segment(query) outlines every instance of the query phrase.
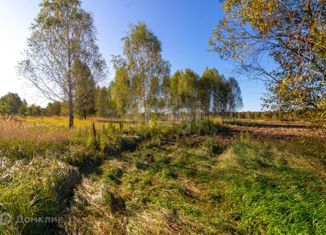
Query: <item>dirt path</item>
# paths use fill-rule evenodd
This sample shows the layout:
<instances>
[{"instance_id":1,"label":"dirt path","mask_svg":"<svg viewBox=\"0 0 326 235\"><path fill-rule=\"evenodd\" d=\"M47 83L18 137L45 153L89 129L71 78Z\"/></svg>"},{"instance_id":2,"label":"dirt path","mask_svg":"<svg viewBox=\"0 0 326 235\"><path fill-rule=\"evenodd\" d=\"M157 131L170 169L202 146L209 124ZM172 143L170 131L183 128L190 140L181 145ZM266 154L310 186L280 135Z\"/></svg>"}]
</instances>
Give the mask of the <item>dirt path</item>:
<instances>
[{"instance_id":1,"label":"dirt path","mask_svg":"<svg viewBox=\"0 0 326 235\"><path fill-rule=\"evenodd\" d=\"M245 132L247 131L252 134L256 136L270 138L286 138L284 139L291 138L326 138L326 130L321 128L317 128L309 127L304 123L296 122L291 123L283 122L274 122L270 121L258 122L247 122L227 122L230 126L231 131L235 133Z\"/></svg>"}]
</instances>

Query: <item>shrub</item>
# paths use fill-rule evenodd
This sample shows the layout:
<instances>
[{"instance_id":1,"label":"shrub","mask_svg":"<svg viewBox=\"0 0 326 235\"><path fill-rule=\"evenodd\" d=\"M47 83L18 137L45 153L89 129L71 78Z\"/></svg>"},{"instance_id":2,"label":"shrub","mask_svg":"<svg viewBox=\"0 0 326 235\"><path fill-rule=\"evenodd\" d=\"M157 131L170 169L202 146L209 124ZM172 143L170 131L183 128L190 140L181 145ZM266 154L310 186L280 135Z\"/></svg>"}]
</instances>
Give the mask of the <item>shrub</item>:
<instances>
[{"instance_id":1,"label":"shrub","mask_svg":"<svg viewBox=\"0 0 326 235\"><path fill-rule=\"evenodd\" d=\"M123 175L123 170L121 168L117 167L115 168L113 168L108 171L104 174L104 178L108 181L114 182L114 183L118 184L120 183L120 179Z\"/></svg>"},{"instance_id":2,"label":"shrub","mask_svg":"<svg viewBox=\"0 0 326 235\"><path fill-rule=\"evenodd\" d=\"M209 119L203 119L199 121L197 129L197 134L202 135L213 135L217 134L218 128L216 124L212 121Z\"/></svg>"},{"instance_id":3,"label":"shrub","mask_svg":"<svg viewBox=\"0 0 326 235\"><path fill-rule=\"evenodd\" d=\"M193 120L189 122L186 122L181 125L181 134L189 134L208 135L215 135L222 129L222 125L215 123L212 120L208 119L202 119L197 123Z\"/></svg>"},{"instance_id":4,"label":"shrub","mask_svg":"<svg viewBox=\"0 0 326 235\"><path fill-rule=\"evenodd\" d=\"M213 140L215 139L209 138L204 142L204 146L208 151L211 155L218 155L223 153L224 149L225 148L218 143Z\"/></svg>"},{"instance_id":5,"label":"shrub","mask_svg":"<svg viewBox=\"0 0 326 235\"><path fill-rule=\"evenodd\" d=\"M119 150L122 151L134 151L136 149L138 142L136 138L130 137L122 137L119 141Z\"/></svg>"}]
</instances>

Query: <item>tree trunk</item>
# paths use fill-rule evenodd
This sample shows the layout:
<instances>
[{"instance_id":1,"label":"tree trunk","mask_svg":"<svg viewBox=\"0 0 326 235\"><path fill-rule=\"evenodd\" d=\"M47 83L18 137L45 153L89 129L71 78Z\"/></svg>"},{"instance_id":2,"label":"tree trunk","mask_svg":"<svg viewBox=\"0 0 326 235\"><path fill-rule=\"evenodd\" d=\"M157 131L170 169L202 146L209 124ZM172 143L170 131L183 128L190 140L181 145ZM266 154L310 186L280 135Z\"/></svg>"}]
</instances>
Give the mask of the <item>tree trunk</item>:
<instances>
[{"instance_id":1,"label":"tree trunk","mask_svg":"<svg viewBox=\"0 0 326 235\"><path fill-rule=\"evenodd\" d=\"M74 125L74 103L73 90L72 71L72 57L70 49L70 48L69 29L69 27L67 31L68 51L68 93L69 111L69 128L72 128Z\"/></svg>"},{"instance_id":2,"label":"tree trunk","mask_svg":"<svg viewBox=\"0 0 326 235\"><path fill-rule=\"evenodd\" d=\"M145 120L145 124L148 124L149 122L149 118L150 120L149 115L150 117L149 113L148 108L145 100L144 105L144 112Z\"/></svg>"},{"instance_id":3,"label":"tree trunk","mask_svg":"<svg viewBox=\"0 0 326 235\"><path fill-rule=\"evenodd\" d=\"M69 111L69 128L72 128L74 125L74 102L73 87L71 71L71 69L69 69L68 80L68 93ZM71 64L69 61L69 68L71 68Z\"/></svg>"},{"instance_id":4,"label":"tree trunk","mask_svg":"<svg viewBox=\"0 0 326 235\"><path fill-rule=\"evenodd\" d=\"M69 128L72 128L74 125L74 105L72 92L69 92Z\"/></svg>"},{"instance_id":5,"label":"tree trunk","mask_svg":"<svg viewBox=\"0 0 326 235\"><path fill-rule=\"evenodd\" d=\"M143 88L143 98L144 114L145 124L148 124L149 122L149 116L147 103L145 91L145 88Z\"/></svg>"}]
</instances>

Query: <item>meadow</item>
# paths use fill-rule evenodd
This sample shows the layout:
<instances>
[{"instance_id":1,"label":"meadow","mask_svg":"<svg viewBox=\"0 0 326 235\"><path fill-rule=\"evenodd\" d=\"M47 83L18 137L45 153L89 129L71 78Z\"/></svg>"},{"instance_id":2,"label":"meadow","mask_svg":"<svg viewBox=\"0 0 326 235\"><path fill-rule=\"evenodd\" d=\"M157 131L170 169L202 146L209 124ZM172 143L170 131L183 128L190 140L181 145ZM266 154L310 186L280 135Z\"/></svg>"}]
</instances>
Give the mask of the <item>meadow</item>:
<instances>
[{"instance_id":1,"label":"meadow","mask_svg":"<svg viewBox=\"0 0 326 235\"><path fill-rule=\"evenodd\" d=\"M62 235L143 234L194 234L277 235L281 234L326 235L326 46L326 32L325 1L318 0L294 1L231 0L215 1L156 1L89 1L75 0L40 0L37 5L26 6L17 0L0 3L3 41L0 59L3 65L0 92L0 235L58 234Z\"/></svg>"},{"instance_id":2,"label":"meadow","mask_svg":"<svg viewBox=\"0 0 326 235\"><path fill-rule=\"evenodd\" d=\"M168 124L152 122L148 125L96 119L76 122L76 128L70 130L66 126L67 119L57 117L41 118L18 117L10 120L0 120L0 166L1 186L0 190L1 234L326 234L326 173L326 155L325 134L322 129L314 129L285 122L281 127L268 123L264 126L237 122L222 122L218 119Z\"/></svg>"}]
</instances>

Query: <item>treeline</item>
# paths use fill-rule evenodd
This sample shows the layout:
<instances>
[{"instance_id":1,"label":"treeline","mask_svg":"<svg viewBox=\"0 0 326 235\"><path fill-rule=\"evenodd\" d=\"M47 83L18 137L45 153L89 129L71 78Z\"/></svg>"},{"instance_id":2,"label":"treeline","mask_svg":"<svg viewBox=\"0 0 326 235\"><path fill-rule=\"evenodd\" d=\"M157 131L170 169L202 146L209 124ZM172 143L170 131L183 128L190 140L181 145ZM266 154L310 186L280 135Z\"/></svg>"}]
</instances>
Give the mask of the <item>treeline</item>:
<instances>
[{"instance_id":1,"label":"treeline","mask_svg":"<svg viewBox=\"0 0 326 235\"><path fill-rule=\"evenodd\" d=\"M123 54L113 58L113 63L115 70L115 75L114 80L109 87L109 91L111 103L119 116L143 116L147 123L153 113L173 116L179 120L182 116L193 118L198 114L210 115L220 112L224 113L233 111L242 106L241 90L235 78L226 78L215 69L206 68L201 77L191 69L177 70L171 78L170 73L170 64L162 58L161 51L161 43L151 30L142 22L133 26L128 34L124 39L124 45Z\"/></svg>"},{"instance_id":2,"label":"treeline","mask_svg":"<svg viewBox=\"0 0 326 235\"><path fill-rule=\"evenodd\" d=\"M34 73L38 68L43 71L39 66L40 61L34 61L33 65L29 62L38 57L43 58L49 49L46 43L49 38L41 38L46 45L44 53L36 53L34 57L28 56L28 60L21 63L21 73L39 87L40 79L44 81L40 85L55 83L50 90L50 84L40 90L46 97L61 101L48 104L46 108L34 107L33 111L20 112L20 114L33 115L69 115L70 122L69 126L73 126L74 115L77 114L79 118L85 119L89 116L129 118L142 118L147 124L153 114L176 119L190 119L220 113L224 114L235 111L242 106L241 90L236 78L227 78L213 68L207 68L201 76L191 69L178 70L171 76L170 63L163 59L161 43L155 34L143 23L138 23L130 28L129 32L123 40L124 46L122 55L114 56L112 60L115 72L114 80L106 87L101 87L97 85L104 66L100 58L96 57L94 63L89 64L82 60L81 56L83 53L78 54L75 59L71 61L71 69L67 72L53 69L49 69L48 73L37 80ZM44 67L49 68L59 61L53 61L51 65L47 63ZM64 73L69 77L59 76L58 78L54 75ZM18 112L9 112L13 115ZM79 9L78 3L75 7ZM63 95L61 96L60 89Z\"/></svg>"},{"instance_id":3,"label":"treeline","mask_svg":"<svg viewBox=\"0 0 326 235\"><path fill-rule=\"evenodd\" d=\"M152 115L179 120L219 114L225 115L228 113L233 112L242 105L241 91L237 82L234 78L226 78L215 69L206 68L201 77L191 69L180 70L176 71L172 77L166 76L161 80L155 79L151 80L149 92L145 102L148 108L149 117ZM79 86L77 86L75 98L75 111L80 119L85 119L89 116L125 118L143 118L145 114L141 98L140 100L136 82L132 77L127 76L128 71L123 71L124 67L116 70L115 78L108 87L95 87L95 83L85 81ZM65 116L69 115L69 106L67 102L51 102L44 108L34 104L28 105L26 101L21 99L18 94L13 93L10 93L0 98L0 114L15 115L40 116ZM88 94L82 94L85 90ZM87 84L87 89L83 87Z\"/></svg>"},{"instance_id":4,"label":"treeline","mask_svg":"<svg viewBox=\"0 0 326 235\"><path fill-rule=\"evenodd\" d=\"M47 107L45 108L42 107L38 105L33 104L29 105L25 99L21 99L21 98L18 94L10 92L0 98L0 115L12 115L33 116L48 116L61 115L62 105L60 102L49 103Z\"/></svg>"},{"instance_id":5,"label":"treeline","mask_svg":"<svg viewBox=\"0 0 326 235\"><path fill-rule=\"evenodd\" d=\"M198 114L205 115L234 111L242 105L241 90L235 78L226 78L215 69L207 69L201 77L191 69L179 70L171 77L170 63L162 57L162 48L161 43L155 34L143 23L134 24L123 40L124 45L122 55L114 56L112 61L115 72L114 80L106 87L99 88L97 84L102 84L105 77L106 62L102 57L96 42L96 32L91 14L82 9L79 1L52 1L42 1L41 10L35 22L25 55L25 59L19 62L18 71L21 76L29 80L47 99L61 101L59 102L51 103L44 109L38 107L37 114L46 115L69 115L69 128L74 125L74 116L84 119L93 114L100 117L141 118L148 124L152 114L170 116L179 119L198 117ZM74 12L77 14L70 15L66 12ZM81 33L76 35L68 31ZM36 115L34 111L27 114ZM71 33L74 37L69 37Z\"/></svg>"},{"instance_id":6,"label":"treeline","mask_svg":"<svg viewBox=\"0 0 326 235\"><path fill-rule=\"evenodd\" d=\"M166 76L161 80L153 79L149 86L150 88L145 100L149 117L153 114L158 114L178 120L188 118L194 118L203 116L212 115L219 113L225 114L234 111L242 105L241 91L237 82L234 78L226 78L215 69L206 68L201 77L191 69L180 70L176 71L172 77ZM118 70L116 74L115 79L111 84L109 88L111 103L119 117L131 117L135 115L145 116L142 95L137 88L137 81L132 80L136 78L126 76L127 71Z\"/></svg>"},{"instance_id":7,"label":"treeline","mask_svg":"<svg viewBox=\"0 0 326 235\"><path fill-rule=\"evenodd\" d=\"M182 71L177 71L171 78L167 77L164 79L160 87L162 96L157 96L152 105L153 110L152 115L159 116L164 119L170 118L181 119L192 117L191 115L205 115L222 116L233 119L272 120L289 121L302 120L313 120L321 117L315 111L307 112L258 111L234 112L235 108L241 106L241 96L234 94L232 96L232 91L237 90L236 83L233 78L227 79L223 76L219 76L217 70L207 68L200 78L196 73L189 69ZM93 87L94 94L83 100L87 101L87 105L83 106L76 105L75 109L80 119L84 119L88 116L121 118L124 117L131 118L136 117L132 106L135 105L132 101L127 102L121 107L121 100L117 97L122 96L126 102L128 97L131 97L133 93L131 89L124 94L115 93L116 78L108 87ZM50 102L45 108L34 104L28 105L27 100L20 98L18 94L9 92L9 93L0 98L0 115L44 116L65 116L69 115L69 105L65 102ZM183 79L187 81L192 79L187 78L190 74L196 78L196 82L190 83L186 90L181 89L181 85L188 84ZM233 97L226 100L225 97ZM187 97L186 92L190 95ZM138 114L143 116L143 113ZM235 96L238 100L234 99ZM229 92L230 94L225 96Z\"/></svg>"},{"instance_id":8,"label":"treeline","mask_svg":"<svg viewBox=\"0 0 326 235\"><path fill-rule=\"evenodd\" d=\"M26 100L21 98L18 94L10 92L0 98L0 115L11 115L34 116L65 116L69 115L69 106L67 102L61 102L57 101L48 103L46 107L42 107L38 105L34 104L29 105ZM76 105L75 109L80 119L85 119L89 116L97 116L102 117L115 116L109 111L113 111L110 107L108 99L107 88L93 87L92 92L94 94L89 94L89 96L84 96L76 101Z\"/></svg>"}]
</instances>

